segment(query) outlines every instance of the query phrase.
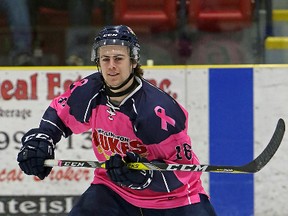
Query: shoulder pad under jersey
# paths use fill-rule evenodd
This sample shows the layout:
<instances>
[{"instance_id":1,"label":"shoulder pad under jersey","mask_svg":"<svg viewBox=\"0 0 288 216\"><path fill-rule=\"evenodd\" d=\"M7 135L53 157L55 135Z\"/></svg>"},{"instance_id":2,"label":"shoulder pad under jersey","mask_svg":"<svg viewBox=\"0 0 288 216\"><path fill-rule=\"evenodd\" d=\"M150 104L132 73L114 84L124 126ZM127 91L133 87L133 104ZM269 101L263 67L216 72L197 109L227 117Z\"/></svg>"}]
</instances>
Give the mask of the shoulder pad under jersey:
<instances>
[{"instance_id":1,"label":"shoulder pad under jersey","mask_svg":"<svg viewBox=\"0 0 288 216\"><path fill-rule=\"evenodd\" d=\"M91 115L93 106L96 106L95 100L100 91L103 87L102 75L98 72L96 72L80 80L73 83L70 87L71 94L69 98L68 99L67 103L70 107L70 114L74 116L77 120L84 123L84 122L88 122Z\"/></svg>"}]
</instances>

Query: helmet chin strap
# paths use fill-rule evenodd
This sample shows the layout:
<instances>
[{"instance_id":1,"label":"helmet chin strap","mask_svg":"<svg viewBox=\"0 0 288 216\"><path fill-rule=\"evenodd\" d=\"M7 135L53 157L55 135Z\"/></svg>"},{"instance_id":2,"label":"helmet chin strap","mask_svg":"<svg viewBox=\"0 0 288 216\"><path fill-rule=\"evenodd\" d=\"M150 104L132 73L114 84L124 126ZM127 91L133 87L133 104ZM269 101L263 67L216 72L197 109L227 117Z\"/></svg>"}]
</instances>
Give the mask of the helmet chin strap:
<instances>
[{"instance_id":1,"label":"helmet chin strap","mask_svg":"<svg viewBox=\"0 0 288 216\"><path fill-rule=\"evenodd\" d=\"M132 73L130 73L129 77L120 85L116 87L109 86L110 89L113 90L117 90L125 86L134 76L134 72L132 70ZM105 85L107 85L106 82Z\"/></svg>"},{"instance_id":2,"label":"helmet chin strap","mask_svg":"<svg viewBox=\"0 0 288 216\"><path fill-rule=\"evenodd\" d=\"M102 75L102 79L104 84L106 94L110 97L119 97L131 92L137 85L138 84L135 78L133 70L132 72L129 76L121 85L114 87L108 86L105 81ZM134 79L132 84L126 89L122 91L118 92L114 92L111 90L116 90L120 89L126 85L132 78Z\"/></svg>"},{"instance_id":3,"label":"helmet chin strap","mask_svg":"<svg viewBox=\"0 0 288 216\"><path fill-rule=\"evenodd\" d=\"M133 82L128 88L124 90L119 92L115 92L111 91L112 88L108 86L107 85L104 80L105 91L106 93L109 97L119 97L127 94L134 90L134 89L138 84L138 83L134 77L134 74L133 73L131 77L131 74L128 79L129 79L128 81L132 79L133 77ZM120 86L124 86L122 83ZM127 82L124 83L127 84ZM119 89L118 86L117 89Z\"/></svg>"}]
</instances>

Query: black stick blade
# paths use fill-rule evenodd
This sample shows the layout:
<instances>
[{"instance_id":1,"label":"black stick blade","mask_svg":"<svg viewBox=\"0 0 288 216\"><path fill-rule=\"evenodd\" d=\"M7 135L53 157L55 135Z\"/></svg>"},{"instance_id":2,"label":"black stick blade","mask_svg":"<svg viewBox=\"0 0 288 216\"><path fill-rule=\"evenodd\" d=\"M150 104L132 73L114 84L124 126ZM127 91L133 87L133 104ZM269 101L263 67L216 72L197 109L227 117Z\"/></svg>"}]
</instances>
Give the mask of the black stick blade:
<instances>
[{"instance_id":1,"label":"black stick blade","mask_svg":"<svg viewBox=\"0 0 288 216\"><path fill-rule=\"evenodd\" d=\"M236 166L214 165L208 165L208 167L204 170L207 172L228 173L255 173L261 170L271 159L274 155L278 149L281 143L285 133L285 124L284 120L280 118L278 122L272 137L270 141L266 147L261 154L252 161L244 165L240 166Z\"/></svg>"},{"instance_id":2,"label":"black stick blade","mask_svg":"<svg viewBox=\"0 0 288 216\"><path fill-rule=\"evenodd\" d=\"M278 149L281 143L285 133L285 124L284 120L280 118L278 121L277 126L271 139L268 145L267 146L259 156L251 162L243 166L242 170L246 171L247 172L254 173L260 171L271 159L274 155Z\"/></svg>"}]
</instances>

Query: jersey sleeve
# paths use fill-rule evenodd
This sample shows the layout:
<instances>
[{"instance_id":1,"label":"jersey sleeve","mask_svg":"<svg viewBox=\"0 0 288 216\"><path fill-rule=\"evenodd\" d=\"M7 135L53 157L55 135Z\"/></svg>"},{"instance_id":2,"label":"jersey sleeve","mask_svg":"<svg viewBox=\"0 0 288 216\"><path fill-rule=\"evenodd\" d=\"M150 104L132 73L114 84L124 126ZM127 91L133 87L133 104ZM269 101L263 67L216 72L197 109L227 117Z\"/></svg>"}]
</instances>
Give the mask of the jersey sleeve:
<instances>
[{"instance_id":1,"label":"jersey sleeve","mask_svg":"<svg viewBox=\"0 0 288 216\"><path fill-rule=\"evenodd\" d=\"M96 73L83 79L73 83L68 90L61 95L57 97L51 101L50 105L45 112L40 123L40 128L54 135L57 142L61 139L61 136L68 137L73 133L78 134L86 131L91 129L90 120L92 113L93 105L96 106L95 99L101 88L101 80L99 75Z\"/></svg>"}]
</instances>

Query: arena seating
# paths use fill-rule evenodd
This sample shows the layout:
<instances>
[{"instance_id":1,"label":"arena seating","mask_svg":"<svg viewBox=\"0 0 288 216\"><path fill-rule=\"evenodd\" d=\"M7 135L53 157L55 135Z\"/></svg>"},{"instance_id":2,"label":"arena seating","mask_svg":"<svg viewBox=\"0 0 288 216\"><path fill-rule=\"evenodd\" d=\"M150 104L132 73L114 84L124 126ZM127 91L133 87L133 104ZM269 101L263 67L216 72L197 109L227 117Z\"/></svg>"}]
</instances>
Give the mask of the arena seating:
<instances>
[{"instance_id":1,"label":"arena seating","mask_svg":"<svg viewBox=\"0 0 288 216\"><path fill-rule=\"evenodd\" d=\"M177 0L156 0L158 1L152 0L139 1L131 0L114 0L114 24L125 24L131 27L136 30L159 31L172 30L176 28L177 22Z\"/></svg>"},{"instance_id":2,"label":"arena seating","mask_svg":"<svg viewBox=\"0 0 288 216\"><path fill-rule=\"evenodd\" d=\"M250 25L252 21L253 3L251 0L190 0L189 7L188 18L188 22L193 25L198 29L206 31L232 31L241 29Z\"/></svg>"},{"instance_id":3,"label":"arena seating","mask_svg":"<svg viewBox=\"0 0 288 216\"><path fill-rule=\"evenodd\" d=\"M142 32L147 33L151 33L179 30L179 22L180 9L183 13L183 7L180 8L181 4L179 0L147 0L143 1L129 0L113 0L109 6L109 18L111 15L111 24L125 24L133 28L138 34ZM186 0L186 14L185 21L181 20L184 24L186 22L190 25L195 26L198 30L211 31L232 31L242 29L250 25L252 21L253 11L253 0ZM39 13L40 14L37 21L37 27L34 41L38 41L37 46L41 46L44 53L53 55L57 60L52 63L63 65L65 64L65 49L66 29L69 27L68 12L49 8L41 7ZM93 11L93 19L92 23L95 28L100 27L107 24L107 14L105 14L105 20L102 9L96 8ZM9 30L4 16L0 14L0 24L1 32L0 37L2 38ZM10 46L7 42L5 47ZM4 48L0 48L1 53Z\"/></svg>"}]
</instances>

